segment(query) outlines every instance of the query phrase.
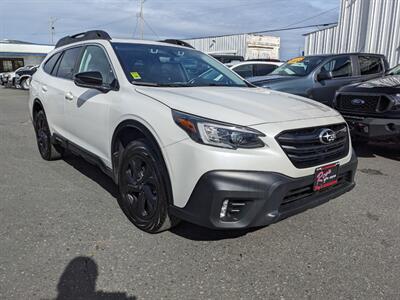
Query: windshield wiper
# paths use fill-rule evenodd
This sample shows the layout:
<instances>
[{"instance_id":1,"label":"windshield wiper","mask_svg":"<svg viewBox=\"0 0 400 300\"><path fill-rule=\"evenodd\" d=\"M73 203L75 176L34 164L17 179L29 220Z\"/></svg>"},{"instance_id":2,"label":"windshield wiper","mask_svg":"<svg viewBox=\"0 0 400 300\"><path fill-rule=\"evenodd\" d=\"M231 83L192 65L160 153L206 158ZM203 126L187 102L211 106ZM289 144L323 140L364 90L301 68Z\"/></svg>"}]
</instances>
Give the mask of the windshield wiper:
<instances>
[{"instance_id":1,"label":"windshield wiper","mask_svg":"<svg viewBox=\"0 0 400 300\"><path fill-rule=\"evenodd\" d=\"M160 85L156 83L148 82L144 82L132 81L131 83L135 85L146 86L159 87Z\"/></svg>"},{"instance_id":2,"label":"windshield wiper","mask_svg":"<svg viewBox=\"0 0 400 300\"><path fill-rule=\"evenodd\" d=\"M172 83L160 83L148 82L144 82L132 81L132 84L137 85L145 86L158 87L187 87L192 86L187 83L178 83L180 82Z\"/></svg>"},{"instance_id":3,"label":"windshield wiper","mask_svg":"<svg viewBox=\"0 0 400 300\"><path fill-rule=\"evenodd\" d=\"M207 86L222 87L246 87L246 85L234 85L224 84L212 83L208 83L210 84L202 85L200 86Z\"/></svg>"},{"instance_id":4,"label":"windshield wiper","mask_svg":"<svg viewBox=\"0 0 400 300\"><path fill-rule=\"evenodd\" d=\"M182 82L177 82L173 83L159 83L158 86L163 87L187 87L191 86L190 84Z\"/></svg>"}]
</instances>

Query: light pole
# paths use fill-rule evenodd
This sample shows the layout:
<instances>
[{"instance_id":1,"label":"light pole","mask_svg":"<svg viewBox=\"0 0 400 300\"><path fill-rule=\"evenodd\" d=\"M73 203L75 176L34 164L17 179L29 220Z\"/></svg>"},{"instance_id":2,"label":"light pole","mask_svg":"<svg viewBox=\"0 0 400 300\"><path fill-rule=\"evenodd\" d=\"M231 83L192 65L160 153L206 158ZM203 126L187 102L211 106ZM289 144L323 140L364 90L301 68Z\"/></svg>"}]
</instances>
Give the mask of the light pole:
<instances>
[{"instance_id":1,"label":"light pole","mask_svg":"<svg viewBox=\"0 0 400 300\"><path fill-rule=\"evenodd\" d=\"M59 19L52 17L50 17L49 22L49 28L50 40L50 44L54 44L55 27L55 22Z\"/></svg>"}]
</instances>

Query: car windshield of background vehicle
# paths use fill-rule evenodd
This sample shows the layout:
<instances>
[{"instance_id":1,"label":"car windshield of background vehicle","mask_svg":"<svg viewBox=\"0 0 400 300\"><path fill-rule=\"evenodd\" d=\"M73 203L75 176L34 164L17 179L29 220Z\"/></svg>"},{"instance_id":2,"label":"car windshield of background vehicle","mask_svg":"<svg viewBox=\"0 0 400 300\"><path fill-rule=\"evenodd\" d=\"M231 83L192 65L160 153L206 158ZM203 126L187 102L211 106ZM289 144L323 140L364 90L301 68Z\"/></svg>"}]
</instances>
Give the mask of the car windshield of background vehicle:
<instances>
[{"instance_id":1,"label":"car windshield of background vehicle","mask_svg":"<svg viewBox=\"0 0 400 300\"><path fill-rule=\"evenodd\" d=\"M185 48L172 47L159 45L152 45L125 43L112 43L113 47L129 81L137 85L144 85L162 87L179 87L212 86L244 87L248 85L237 75L225 66L201 52Z\"/></svg>"},{"instance_id":2,"label":"car windshield of background vehicle","mask_svg":"<svg viewBox=\"0 0 400 300\"><path fill-rule=\"evenodd\" d=\"M324 57L298 57L290 60L276 69L270 73L270 75L293 76L306 76L312 72L322 61Z\"/></svg>"}]
</instances>

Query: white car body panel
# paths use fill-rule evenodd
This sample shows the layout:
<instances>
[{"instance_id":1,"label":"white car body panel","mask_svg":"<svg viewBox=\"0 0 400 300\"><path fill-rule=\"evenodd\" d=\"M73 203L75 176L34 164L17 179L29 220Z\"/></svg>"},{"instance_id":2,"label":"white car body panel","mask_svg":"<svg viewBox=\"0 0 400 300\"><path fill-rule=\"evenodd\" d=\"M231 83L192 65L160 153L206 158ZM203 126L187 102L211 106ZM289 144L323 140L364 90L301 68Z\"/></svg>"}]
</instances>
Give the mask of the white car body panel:
<instances>
[{"instance_id":1,"label":"white car body panel","mask_svg":"<svg viewBox=\"0 0 400 300\"><path fill-rule=\"evenodd\" d=\"M105 41L87 41L58 48L51 52L48 57L62 49L81 44L101 44L106 50L119 82L120 88L118 92L111 91L106 94L76 86L73 81L57 78L44 72L42 64L32 78L29 103L29 109L31 117L34 99L39 99L44 107L51 132L59 134L99 157L107 167L112 168L111 157L111 144L113 135L118 125L127 120L135 120L143 124L153 134L161 149L171 180L174 205L178 207L184 207L200 177L208 171L217 170L233 170L266 171L281 173L294 178L313 174L317 166L311 168L299 169L292 164L275 139L276 135L284 130L340 123L345 123L344 119L334 110L315 101L279 92L258 88L214 87L164 88L137 86L131 84L127 79L110 43ZM254 128L267 135L262 138L267 146L257 149L239 149L235 150L219 148L196 143L173 121L171 109L177 110L215 120ZM116 40L112 41L145 44L160 44L155 42L146 41ZM350 160L351 150L348 155L337 162L344 164ZM69 92L73 95L73 100L66 100L64 95Z\"/></svg>"},{"instance_id":2,"label":"white car body panel","mask_svg":"<svg viewBox=\"0 0 400 300\"><path fill-rule=\"evenodd\" d=\"M174 88L162 89L158 88L138 87L137 91L152 98L156 99L174 109L212 119L240 125L248 126L253 124L283 122L289 121L323 117L338 116L337 112L326 106L314 101L308 99L261 88L210 87Z\"/></svg>"}]
</instances>

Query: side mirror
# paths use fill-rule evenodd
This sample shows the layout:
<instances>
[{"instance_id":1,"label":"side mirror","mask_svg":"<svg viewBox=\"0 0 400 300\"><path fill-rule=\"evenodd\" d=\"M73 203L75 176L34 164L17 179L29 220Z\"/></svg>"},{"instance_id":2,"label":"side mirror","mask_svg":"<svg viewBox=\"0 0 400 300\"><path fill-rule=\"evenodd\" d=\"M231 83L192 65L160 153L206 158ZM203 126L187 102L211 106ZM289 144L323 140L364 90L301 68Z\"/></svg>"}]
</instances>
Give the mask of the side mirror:
<instances>
[{"instance_id":1,"label":"side mirror","mask_svg":"<svg viewBox=\"0 0 400 300\"><path fill-rule=\"evenodd\" d=\"M332 72L322 71L317 75L317 80L320 81L329 80L333 78L333 76Z\"/></svg>"},{"instance_id":2,"label":"side mirror","mask_svg":"<svg viewBox=\"0 0 400 300\"><path fill-rule=\"evenodd\" d=\"M90 71L88 72L83 72L75 74L74 79L74 83L78 86L89 88L96 89L104 93L105 93L111 90L111 87L107 86L103 84L103 79L101 73L97 71Z\"/></svg>"}]
</instances>

